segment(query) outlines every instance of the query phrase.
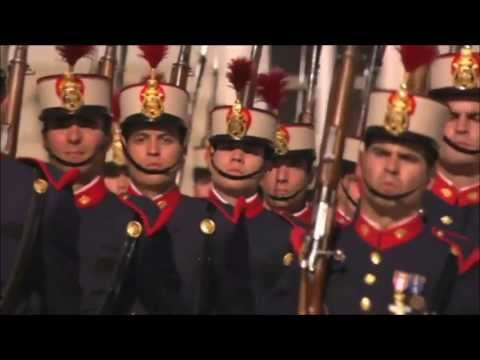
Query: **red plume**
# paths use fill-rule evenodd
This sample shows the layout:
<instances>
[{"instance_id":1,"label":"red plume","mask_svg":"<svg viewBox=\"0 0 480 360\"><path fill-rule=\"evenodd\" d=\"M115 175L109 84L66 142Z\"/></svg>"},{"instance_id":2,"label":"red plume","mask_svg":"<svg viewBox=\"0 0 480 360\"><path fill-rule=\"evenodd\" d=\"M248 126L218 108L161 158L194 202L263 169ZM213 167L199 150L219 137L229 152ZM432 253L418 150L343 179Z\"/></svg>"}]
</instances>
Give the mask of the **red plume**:
<instances>
[{"instance_id":1,"label":"red plume","mask_svg":"<svg viewBox=\"0 0 480 360\"><path fill-rule=\"evenodd\" d=\"M245 57L241 57L232 60L228 65L229 72L227 73L227 77L230 82L233 86L237 93L241 92L249 81L252 79L254 71L252 61Z\"/></svg>"},{"instance_id":2,"label":"red plume","mask_svg":"<svg viewBox=\"0 0 480 360\"><path fill-rule=\"evenodd\" d=\"M257 86L258 92L263 101L264 101L273 109L278 109L284 98L286 94L285 86L286 84L286 79L288 75L286 71L280 68L273 68L269 73L265 74L259 74L257 82Z\"/></svg>"},{"instance_id":3,"label":"red plume","mask_svg":"<svg viewBox=\"0 0 480 360\"><path fill-rule=\"evenodd\" d=\"M400 50L402 61L406 71L410 73L417 69L419 67L423 65L428 65L436 58L438 54L438 50L436 46L426 46L406 45L402 45Z\"/></svg>"},{"instance_id":4,"label":"red plume","mask_svg":"<svg viewBox=\"0 0 480 360\"><path fill-rule=\"evenodd\" d=\"M62 57L70 66L70 67L74 67L76 63L80 58L90 55L94 52L95 48L93 45L57 45L56 48L57 51Z\"/></svg>"},{"instance_id":5,"label":"red plume","mask_svg":"<svg viewBox=\"0 0 480 360\"><path fill-rule=\"evenodd\" d=\"M167 45L142 45L138 47L140 48L140 50L144 53L140 55L140 56L146 59L152 68L156 68L160 62L164 59L167 53L168 47Z\"/></svg>"}]
</instances>

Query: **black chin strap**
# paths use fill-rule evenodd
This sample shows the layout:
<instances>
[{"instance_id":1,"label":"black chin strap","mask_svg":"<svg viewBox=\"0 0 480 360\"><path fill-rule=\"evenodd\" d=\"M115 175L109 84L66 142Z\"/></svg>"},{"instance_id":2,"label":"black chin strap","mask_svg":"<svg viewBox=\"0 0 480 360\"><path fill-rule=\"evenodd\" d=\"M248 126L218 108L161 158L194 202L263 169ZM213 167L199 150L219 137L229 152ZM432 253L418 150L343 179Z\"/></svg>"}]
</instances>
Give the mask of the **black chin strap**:
<instances>
[{"instance_id":1,"label":"black chin strap","mask_svg":"<svg viewBox=\"0 0 480 360\"><path fill-rule=\"evenodd\" d=\"M443 139L445 143L457 151L464 154L473 155L480 154L480 149L474 150L465 149L465 148L459 146L445 136L444 135Z\"/></svg>"},{"instance_id":2,"label":"black chin strap","mask_svg":"<svg viewBox=\"0 0 480 360\"><path fill-rule=\"evenodd\" d=\"M176 168L181 163L181 159L172 165L163 169L156 170L148 169L142 166L135 161L130 155L125 147L123 143L122 142L122 147L125 155L126 157L134 166L138 170L144 173L152 175L160 175L170 173L172 169Z\"/></svg>"},{"instance_id":3,"label":"black chin strap","mask_svg":"<svg viewBox=\"0 0 480 360\"><path fill-rule=\"evenodd\" d=\"M96 154L94 154L89 158L81 162L70 162L63 159L57 156L52 152L48 149L47 151L50 157L54 159L58 162L64 166L71 167L75 168L83 166L92 162Z\"/></svg>"},{"instance_id":4,"label":"black chin strap","mask_svg":"<svg viewBox=\"0 0 480 360\"><path fill-rule=\"evenodd\" d=\"M242 180L246 179L251 178L263 172L264 168L264 164L256 171L249 174L243 175L232 175L225 172L219 169L216 165L212 156L211 162L214 169L222 176L231 180Z\"/></svg>"},{"instance_id":5,"label":"black chin strap","mask_svg":"<svg viewBox=\"0 0 480 360\"><path fill-rule=\"evenodd\" d=\"M414 193L418 188L415 188L411 190L410 191L395 195L386 195L381 193L377 191L371 186L368 183L364 178L364 180L365 184L369 192L376 196L386 200L390 200L397 201L410 195Z\"/></svg>"}]
</instances>

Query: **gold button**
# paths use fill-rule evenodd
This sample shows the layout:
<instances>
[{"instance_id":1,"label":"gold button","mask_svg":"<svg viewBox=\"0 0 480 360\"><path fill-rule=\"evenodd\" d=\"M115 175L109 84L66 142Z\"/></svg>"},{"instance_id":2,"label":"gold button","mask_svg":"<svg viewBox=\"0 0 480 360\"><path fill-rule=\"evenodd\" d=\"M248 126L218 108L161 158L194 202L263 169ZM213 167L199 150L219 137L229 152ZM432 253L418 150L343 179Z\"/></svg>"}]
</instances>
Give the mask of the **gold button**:
<instances>
[{"instance_id":1,"label":"gold button","mask_svg":"<svg viewBox=\"0 0 480 360\"><path fill-rule=\"evenodd\" d=\"M202 233L210 235L214 233L216 228L215 222L211 219L207 218L201 221L200 228L202 232Z\"/></svg>"},{"instance_id":2,"label":"gold button","mask_svg":"<svg viewBox=\"0 0 480 360\"><path fill-rule=\"evenodd\" d=\"M406 234L408 232L403 228L399 228L401 229L397 229L394 233L394 234L398 239L402 239Z\"/></svg>"},{"instance_id":3,"label":"gold button","mask_svg":"<svg viewBox=\"0 0 480 360\"><path fill-rule=\"evenodd\" d=\"M34 190L39 194L45 193L47 191L48 187L48 183L46 180L42 179L39 178L34 181L33 186Z\"/></svg>"},{"instance_id":4,"label":"gold button","mask_svg":"<svg viewBox=\"0 0 480 360\"><path fill-rule=\"evenodd\" d=\"M363 236L367 236L369 234L370 230L368 225L364 224L363 223L360 227L360 231Z\"/></svg>"},{"instance_id":5,"label":"gold button","mask_svg":"<svg viewBox=\"0 0 480 360\"><path fill-rule=\"evenodd\" d=\"M460 251L458 247L456 246L451 246L450 250L451 252L454 256L458 256L460 255Z\"/></svg>"},{"instance_id":6,"label":"gold button","mask_svg":"<svg viewBox=\"0 0 480 360\"><path fill-rule=\"evenodd\" d=\"M86 195L82 195L78 200L78 202L82 205L88 205L86 204L90 203L91 199L90 197Z\"/></svg>"},{"instance_id":7,"label":"gold button","mask_svg":"<svg viewBox=\"0 0 480 360\"><path fill-rule=\"evenodd\" d=\"M295 256L293 253L289 252L283 258L283 264L286 266L290 266L294 260Z\"/></svg>"},{"instance_id":8,"label":"gold button","mask_svg":"<svg viewBox=\"0 0 480 360\"><path fill-rule=\"evenodd\" d=\"M470 192L467 196L467 198L471 201L477 201L479 198L479 193L476 191L472 191L474 192Z\"/></svg>"},{"instance_id":9,"label":"gold button","mask_svg":"<svg viewBox=\"0 0 480 360\"><path fill-rule=\"evenodd\" d=\"M376 276L373 274L369 273L367 274L366 274L364 278L364 282L368 285L373 285L376 281Z\"/></svg>"},{"instance_id":10,"label":"gold button","mask_svg":"<svg viewBox=\"0 0 480 360\"><path fill-rule=\"evenodd\" d=\"M444 196L448 198L452 196L452 191L448 188L443 188L442 187L441 192L443 195Z\"/></svg>"},{"instance_id":11,"label":"gold button","mask_svg":"<svg viewBox=\"0 0 480 360\"><path fill-rule=\"evenodd\" d=\"M376 252L372 252L370 256L371 262L375 265L379 265L381 263L382 259L381 254L379 252L375 251Z\"/></svg>"},{"instance_id":12,"label":"gold button","mask_svg":"<svg viewBox=\"0 0 480 360\"><path fill-rule=\"evenodd\" d=\"M161 200L157 202L157 206L161 209L164 209L167 204L167 202L163 200Z\"/></svg>"},{"instance_id":13,"label":"gold button","mask_svg":"<svg viewBox=\"0 0 480 360\"><path fill-rule=\"evenodd\" d=\"M360 306L362 310L363 311L367 312L371 309L372 303L371 305L371 300L367 297L363 297L360 302Z\"/></svg>"},{"instance_id":14,"label":"gold button","mask_svg":"<svg viewBox=\"0 0 480 360\"><path fill-rule=\"evenodd\" d=\"M442 219L440 219L443 224L447 225L451 225L453 223L453 219L450 216L446 215L442 217L440 218Z\"/></svg>"},{"instance_id":15,"label":"gold button","mask_svg":"<svg viewBox=\"0 0 480 360\"><path fill-rule=\"evenodd\" d=\"M127 226L127 233L130 237L137 238L141 235L143 228L141 224L137 221L130 221Z\"/></svg>"}]
</instances>

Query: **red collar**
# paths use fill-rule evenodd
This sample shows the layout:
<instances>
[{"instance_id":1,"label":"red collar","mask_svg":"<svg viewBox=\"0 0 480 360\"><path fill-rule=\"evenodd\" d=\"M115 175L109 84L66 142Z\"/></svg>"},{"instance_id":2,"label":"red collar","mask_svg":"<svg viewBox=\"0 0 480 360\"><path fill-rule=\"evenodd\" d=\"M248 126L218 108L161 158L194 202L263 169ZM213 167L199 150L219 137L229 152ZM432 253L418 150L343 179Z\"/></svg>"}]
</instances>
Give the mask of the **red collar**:
<instances>
[{"instance_id":1,"label":"red collar","mask_svg":"<svg viewBox=\"0 0 480 360\"><path fill-rule=\"evenodd\" d=\"M359 215L355 221L355 230L360 237L372 247L384 251L408 242L412 240L421 233L423 226L423 220L420 214L416 215L404 220L386 229L380 229L370 221L366 219L363 215Z\"/></svg>"},{"instance_id":2,"label":"red collar","mask_svg":"<svg viewBox=\"0 0 480 360\"><path fill-rule=\"evenodd\" d=\"M293 217L301 221L302 223L310 225L312 220L312 207L310 203L307 203L303 209L298 212L292 214Z\"/></svg>"},{"instance_id":3,"label":"red collar","mask_svg":"<svg viewBox=\"0 0 480 360\"><path fill-rule=\"evenodd\" d=\"M462 207L465 206L480 204L480 183L475 184L461 189L457 189L452 182L448 180L445 176L438 172L434 178L431 188L431 192L444 201L451 205L455 205L457 204Z\"/></svg>"},{"instance_id":4,"label":"red collar","mask_svg":"<svg viewBox=\"0 0 480 360\"><path fill-rule=\"evenodd\" d=\"M162 211L161 212L153 224L148 219L142 210L134 203L130 200L128 195L141 196L145 197L135 186L129 186L128 193L121 197L122 201L137 212L142 218L148 236L152 236L163 228L168 223L175 211L175 210L180 203L182 196L177 186L165 194L156 196L153 200Z\"/></svg>"},{"instance_id":5,"label":"red collar","mask_svg":"<svg viewBox=\"0 0 480 360\"><path fill-rule=\"evenodd\" d=\"M152 200L161 210L169 206L176 206L180 199L181 195L180 190L176 186L166 193L155 196ZM131 182L128 188L127 193L131 195L145 197L145 195L133 184Z\"/></svg>"},{"instance_id":6,"label":"red collar","mask_svg":"<svg viewBox=\"0 0 480 360\"><path fill-rule=\"evenodd\" d=\"M217 209L221 211L225 217L233 223L237 223L242 213L245 213L246 218L250 219L256 217L264 210L263 201L259 195L257 194L246 200L244 196L237 198L236 204L233 211L233 214L229 214L228 210L225 207L226 203L212 188L208 199L211 203L215 205Z\"/></svg>"},{"instance_id":7,"label":"red collar","mask_svg":"<svg viewBox=\"0 0 480 360\"><path fill-rule=\"evenodd\" d=\"M77 208L84 208L93 207L97 205L102 202L105 197L109 192L104 182L104 177L98 176L91 181L91 182L80 189L74 192L75 202Z\"/></svg>"}]
</instances>

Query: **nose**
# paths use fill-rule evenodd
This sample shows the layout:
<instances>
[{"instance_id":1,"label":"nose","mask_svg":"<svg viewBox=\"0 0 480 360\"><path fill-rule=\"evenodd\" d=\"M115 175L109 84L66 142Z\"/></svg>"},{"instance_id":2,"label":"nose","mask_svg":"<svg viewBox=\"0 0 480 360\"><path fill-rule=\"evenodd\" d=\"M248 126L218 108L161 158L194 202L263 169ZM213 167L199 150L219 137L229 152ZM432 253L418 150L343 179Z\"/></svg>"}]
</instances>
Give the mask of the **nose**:
<instances>
[{"instance_id":1,"label":"nose","mask_svg":"<svg viewBox=\"0 0 480 360\"><path fill-rule=\"evenodd\" d=\"M79 126L75 124L68 128L67 133L67 138L68 142L73 144L77 144L81 142L81 131L79 127Z\"/></svg>"},{"instance_id":2,"label":"nose","mask_svg":"<svg viewBox=\"0 0 480 360\"><path fill-rule=\"evenodd\" d=\"M149 139L147 146L147 151L149 155L158 155L160 152L160 148L156 140L154 139Z\"/></svg>"},{"instance_id":3,"label":"nose","mask_svg":"<svg viewBox=\"0 0 480 360\"><path fill-rule=\"evenodd\" d=\"M279 183L287 183L288 181L288 177L289 171L287 166L285 165L281 165L275 168L276 172L276 182Z\"/></svg>"},{"instance_id":4,"label":"nose","mask_svg":"<svg viewBox=\"0 0 480 360\"><path fill-rule=\"evenodd\" d=\"M232 150L232 161L243 163L244 162L245 152L241 149L240 149L237 148Z\"/></svg>"},{"instance_id":5,"label":"nose","mask_svg":"<svg viewBox=\"0 0 480 360\"><path fill-rule=\"evenodd\" d=\"M459 116L455 121L455 129L456 133L461 134L463 134L468 133L469 129L469 124L470 126L469 120L466 115L467 114L463 113L459 115Z\"/></svg>"},{"instance_id":6,"label":"nose","mask_svg":"<svg viewBox=\"0 0 480 360\"><path fill-rule=\"evenodd\" d=\"M386 160L385 169L388 173L393 174L397 174L399 171L399 160L397 156L391 155L393 156L389 156Z\"/></svg>"}]
</instances>

